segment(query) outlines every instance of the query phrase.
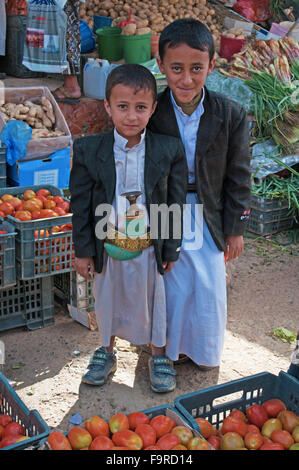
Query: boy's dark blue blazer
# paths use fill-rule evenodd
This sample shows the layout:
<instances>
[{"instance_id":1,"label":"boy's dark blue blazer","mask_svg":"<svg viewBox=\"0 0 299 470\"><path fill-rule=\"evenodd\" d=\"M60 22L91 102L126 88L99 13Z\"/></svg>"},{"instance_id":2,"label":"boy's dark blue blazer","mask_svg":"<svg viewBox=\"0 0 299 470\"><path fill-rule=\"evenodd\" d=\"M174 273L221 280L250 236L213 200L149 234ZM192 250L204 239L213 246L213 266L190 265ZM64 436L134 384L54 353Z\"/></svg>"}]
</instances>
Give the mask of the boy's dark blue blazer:
<instances>
[{"instance_id":1,"label":"boy's dark blue blazer","mask_svg":"<svg viewBox=\"0 0 299 470\"><path fill-rule=\"evenodd\" d=\"M116 174L113 150L114 140L114 133L112 131L104 134L99 134L77 139L74 143L73 150L73 163L70 177L71 209L73 216L73 236L76 258L93 257L96 272L101 272L103 265L103 253L104 241L95 236L95 225L105 216L95 216L95 209L101 204L108 204L112 205L115 193ZM168 136L154 134L148 130L145 137L145 161L144 176L146 203L149 215L150 213L150 204L179 204L182 210L186 199L188 172L184 149L180 139ZM182 238L174 238L170 229L170 238L166 240L159 238L154 241L154 246L158 269L160 273L164 273L162 261L176 261L179 255ZM180 222L182 226L182 214Z\"/></svg>"},{"instance_id":2,"label":"boy's dark blue blazer","mask_svg":"<svg viewBox=\"0 0 299 470\"><path fill-rule=\"evenodd\" d=\"M205 88L204 111L198 127L195 160L196 187L199 203L203 203L203 213L210 232L218 248L225 251L225 235L242 235L245 231L248 218L247 212L250 206L250 166L249 143L249 129L246 111L235 102L218 93L212 92ZM157 107L147 127L155 132L180 137L180 133L171 101L170 91L168 87L161 95L160 93Z\"/></svg>"}]
</instances>

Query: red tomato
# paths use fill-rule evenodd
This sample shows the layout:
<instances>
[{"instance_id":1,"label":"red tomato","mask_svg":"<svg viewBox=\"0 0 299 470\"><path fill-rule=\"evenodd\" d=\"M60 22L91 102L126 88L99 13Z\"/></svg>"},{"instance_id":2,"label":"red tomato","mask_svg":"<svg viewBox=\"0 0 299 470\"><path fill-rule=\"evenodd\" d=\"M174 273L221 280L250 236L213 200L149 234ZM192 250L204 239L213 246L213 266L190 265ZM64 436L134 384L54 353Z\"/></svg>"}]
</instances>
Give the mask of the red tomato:
<instances>
[{"instance_id":1,"label":"red tomato","mask_svg":"<svg viewBox=\"0 0 299 470\"><path fill-rule=\"evenodd\" d=\"M286 451L293 443L294 445L294 440L290 433L288 431L284 430L274 430L271 434L271 439L274 443L278 443L282 445Z\"/></svg>"},{"instance_id":2,"label":"red tomato","mask_svg":"<svg viewBox=\"0 0 299 470\"><path fill-rule=\"evenodd\" d=\"M260 430L258 426L252 424L248 424L248 432L259 433L260 433Z\"/></svg>"},{"instance_id":3,"label":"red tomato","mask_svg":"<svg viewBox=\"0 0 299 470\"><path fill-rule=\"evenodd\" d=\"M59 215L57 216L62 216L66 215L66 212L61 207L57 206L55 208L55 212Z\"/></svg>"},{"instance_id":4,"label":"red tomato","mask_svg":"<svg viewBox=\"0 0 299 470\"><path fill-rule=\"evenodd\" d=\"M211 435L207 440L215 449L215 450L219 450L220 448L221 439L220 437L215 435Z\"/></svg>"},{"instance_id":5,"label":"red tomato","mask_svg":"<svg viewBox=\"0 0 299 470\"><path fill-rule=\"evenodd\" d=\"M25 435L25 428L20 424L16 422L11 422L6 425L3 433L3 437L13 436L18 435Z\"/></svg>"},{"instance_id":6,"label":"red tomato","mask_svg":"<svg viewBox=\"0 0 299 470\"><path fill-rule=\"evenodd\" d=\"M240 419L244 421L245 423L247 420L245 415L241 410L237 409L233 409L230 413L229 416L232 417Z\"/></svg>"},{"instance_id":7,"label":"red tomato","mask_svg":"<svg viewBox=\"0 0 299 470\"><path fill-rule=\"evenodd\" d=\"M28 200L35 197L36 195L34 191L32 190L26 190L23 195L24 200Z\"/></svg>"},{"instance_id":8,"label":"red tomato","mask_svg":"<svg viewBox=\"0 0 299 470\"><path fill-rule=\"evenodd\" d=\"M284 450L284 448L281 444L270 442L262 445L259 450Z\"/></svg>"},{"instance_id":9,"label":"red tomato","mask_svg":"<svg viewBox=\"0 0 299 470\"><path fill-rule=\"evenodd\" d=\"M57 205L58 205L64 202L64 200L62 196L55 196L54 195L53 200L56 204Z\"/></svg>"},{"instance_id":10,"label":"red tomato","mask_svg":"<svg viewBox=\"0 0 299 470\"><path fill-rule=\"evenodd\" d=\"M259 449L264 443L262 435L258 432L259 433L254 433L250 432L246 434L244 440L246 448L250 449L255 450Z\"/></svg>"},{"instance_id":11,"label":"red tomato","mask_svg":"<svg viewBox=\"0 0 299 470\"><path fill-rule=\"evenodd\" d=\"M56 204L60 207L67 213L69 212L69 208L70 206L68 201L63 201L62 203Z\"/></svg>"},{"instance_id":12,"label":"red tomato","mask_svg":"<svg viewBox=\"0 0 299 470\"><path fill-rule=\"evenodd\" d=\"M265 422L268 418L268 416L265 410L261 405L255 404L247 408L246 413L248 419L251 424L254 424L260 428L262 427Z\"/></svg>"},{"instance_id":13,"label":"red tomato","mask_svg":"<svg viewBox=\"0 0 299 470\"><path fill-rule=\"evenodd\" d=\"M5 213L4 212L0 210L0 217L4 218L5 217Z\"/></svg>"},{"instance_id":14,"label":"red tomato","mask_svg":"<svg viewBox=\"0 0 299 470\"><path fill-rule=\"evenodd\" d=\"M0 426L1 424L4 428L8 423L12 422L12 418L7 414L0 414Z\"/></svg>"},{"instance_id":15,"label":"red tomato","mask_svg":"<svg viewBox=\"0 0 299 470\"><path fill-rule=\"evenodd\" d=\"M281 400L277 399L273 398L275 399L270 399L263 403L262 406L263 407L270 418L272 417L275 418L278 414L281 411L286 410L286 406L285 405Z\"/></svg>"},{"instance_id":16,"label":"red tomato","mask_svg":"<svg viewBox=\"0 0 299 470\"><path fill-rule=\"evenodd\" d=\"M41 196L46 198L47 196L51 195L50 191L47 189L39 189L36 193L36 194L38 197Z\"/></svg>"},{"instance_id":17,"label":"red tomato","mask_svg":"<svg viewBox=\"0 0 299 470\"><path fill-rule=\"evenodd\" d=\"M221 434L223 435L227 433L228 432L235 432L242 436L243 438L247 433L248 431L247 424L241 419L236 418L229 416L224 419L221 429Z\"/></svg>"},{"instance_id":18,"label":"red tomato","mask_svg":"<svg viewBox=\"0 0 299 470\"><path fill-rule=\"evenodd\" d=\"M14 211L14 207L8 202L2 202L0 205L0 210L6 215L12 215L12 214Z\"/></svg>"},{"instance_id":19,"label":"red tomato","mask_svg":"<svg viewBox=\"0 0 299 470\"><path fill-rule=\"evenodd\" d=\"M29 211L23 210L19 210L21 211L16 211L14 217L17 219L21 221L28 221L32 220L31 213Z\"/></svg>"},{"instance_id":20,"label":"red tomato","mask_svg":"<svg viewBox=\"0 0 299 470\"><path fill-rule=\"evenodd\" d=\"M139 423L140 424L149 424L150 419L149 418L145 413L141 412L133 412L129 414L128 413L129 427L131 430L135 430Z\"/></svg>"}]
</instances>

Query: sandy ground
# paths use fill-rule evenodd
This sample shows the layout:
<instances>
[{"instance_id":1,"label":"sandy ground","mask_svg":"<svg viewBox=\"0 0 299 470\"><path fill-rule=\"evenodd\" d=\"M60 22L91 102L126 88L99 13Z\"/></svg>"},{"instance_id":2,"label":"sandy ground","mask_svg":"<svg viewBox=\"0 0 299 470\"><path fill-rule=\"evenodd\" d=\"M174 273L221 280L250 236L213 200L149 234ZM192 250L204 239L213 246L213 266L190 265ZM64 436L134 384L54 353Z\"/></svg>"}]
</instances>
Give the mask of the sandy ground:
<instances>
[{"instance_id":1,"label":"sandy ground","mask_svg":"<svg viewBox=\"0 0 299 470\"><path fill-rule=\"evenodd\" d=\"M104 387L93 387L80 383L91 353L98 345L98 332L90 330L71 319L66 311L59 306L55 309L55 325L33 331L29 331L19 328L0 333L0 340L5 341L6 361L2 371L8 378L15 381L15 389L28 408L38 410L41 415L51 428L57 427L66 431L71 426L69 420L75 413L79 413L83 420L92 415L97 414L107 419L114 413L122 411L126 413L164 404L172 404L177 396L211 386L266 371L277 375L282 370L287 370L290 362L290 356L294 346L272 337L269 333L276 327L283 326L293 331L297 331L299 323L298 301L299 297L298 281L299 263L297 247L293 245L282 247L261 239L253 240L247 237L244 254L232 264L229 270L230 280L228 287L228 318L222 362L220 367L208 372L202 372L191 362L177 366L177 387L174 392L166 394L156 394L150 390L147 365L149 355L123 340L117 339L119 357L118 370Z\"/></svg>"}]
</instances>

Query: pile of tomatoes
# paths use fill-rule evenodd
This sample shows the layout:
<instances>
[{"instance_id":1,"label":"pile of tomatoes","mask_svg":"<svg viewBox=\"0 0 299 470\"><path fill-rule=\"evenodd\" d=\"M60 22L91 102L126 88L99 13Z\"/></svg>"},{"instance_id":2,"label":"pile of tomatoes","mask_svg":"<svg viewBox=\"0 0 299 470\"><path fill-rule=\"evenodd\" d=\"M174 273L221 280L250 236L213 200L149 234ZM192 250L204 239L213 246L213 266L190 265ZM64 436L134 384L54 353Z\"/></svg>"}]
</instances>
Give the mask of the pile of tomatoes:
<instances>
[{"instance_id":1,"label":"pile of tomatoes","mask_svg":"<svg viewBox=\"0 0 299 470\"><path fill-rule=\"evenodd\" d=\"M0 201L0 218L9 215L21 221L28 221L40 219L57 217L67 215L69 214L69 202L59 195L53 196L48 189L40 189L35 192L35 191L28 189L20 197L9 194L2 194Z\"/></svg>"},{"instance_id":2,"label":"pile of tomatoes","mask_svg":"<svg viewBox=\"0 0 299 470\"><path fill-rule=\"evenodd\" d=\"M173 419L164 415L158 415L150 419L144 412L133 412L127 415L123 413L118 413L112 416L108 422L98 416L93 416L86 420L82 427L74 426L66 435L60 431L54 431L50 433L47 439L47 443L51 450L166 450L210 450L211 448L208 442L203 438L195 436L193 432L189 427L182 425L177 425Z\"/></svg>"},{"instance_id":3,"label":"pile of tomatoes","mask_svg":"<svg viewBox=\"0 0 299 470\"><path fill-rule=\"evenodd\" d=\"M286 450L299 450L299 417L294 412L287 410L285 405L281 400L273 398L266 401L261 405L257 404L252 405L247 408L245 413L238 409L234 409L230 413L223 421L221 426L217 431L207 419L201 418L196 418L201 433L216 450Z\"/></svg>"},{"instance_id":4,"label":"pile of tomatoes","mask_svg":"<svg viewBox=\"0 0 299 470\"><path fill-rule=\"evenodd\" d=\"M4 448L30 438L25 435L26 430L22 425L15 421L13 421L11 417L7 414L0 414L0 449Z\"/></svg>"}]
</instances>

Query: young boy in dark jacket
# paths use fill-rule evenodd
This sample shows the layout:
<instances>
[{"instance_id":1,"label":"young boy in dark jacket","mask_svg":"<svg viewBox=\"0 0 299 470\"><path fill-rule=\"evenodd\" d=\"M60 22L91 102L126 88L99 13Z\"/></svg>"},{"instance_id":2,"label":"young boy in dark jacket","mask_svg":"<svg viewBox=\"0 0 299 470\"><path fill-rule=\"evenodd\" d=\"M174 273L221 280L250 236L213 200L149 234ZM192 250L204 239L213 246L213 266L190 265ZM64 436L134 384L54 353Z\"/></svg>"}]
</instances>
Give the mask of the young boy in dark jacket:
<instances>
[{"instance_id":1,"label":"young boy in dark jacket","mask_svg":"<svg viewBox=\"0 0 299 470\"><path fill-rule=\"evenodd\" d=\"M175 389L175 373L171 361L162 353L165 346L167 333L165 289L162 274L170 270L179 256L182 237L182 215L187 189L187 167L183 146L178 138L154 134L145 128L156 106L156 84L153 75L144 67L132 63L116 67L107 78L105 107L111 117L115 127L113 131L76 140L70 181L71 207L73 214L73 234L75 250L75 270L86 278L90 278L89 271L94 274L95 311L99 328L101 347L97 349L91 358L87 373L82 377L83 383L101 386L116 369L116 356L113 350L115 335L137 345L152 343L152 355L149 362L151 388L157 392L166 392ZM153 220L151 208L162 205L167 208L175 204L180 213L176 219L176 235L170 227L168 234L160 230L158 220ZM128 216L129 204L123 194L138 195L137 204L142 207L144 216ZM130 236L129 226L132 221L148 229L140 236Z\"/></svg>"}]
</instances>

